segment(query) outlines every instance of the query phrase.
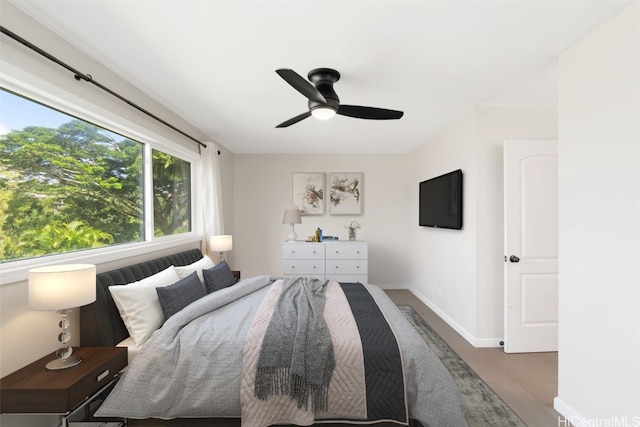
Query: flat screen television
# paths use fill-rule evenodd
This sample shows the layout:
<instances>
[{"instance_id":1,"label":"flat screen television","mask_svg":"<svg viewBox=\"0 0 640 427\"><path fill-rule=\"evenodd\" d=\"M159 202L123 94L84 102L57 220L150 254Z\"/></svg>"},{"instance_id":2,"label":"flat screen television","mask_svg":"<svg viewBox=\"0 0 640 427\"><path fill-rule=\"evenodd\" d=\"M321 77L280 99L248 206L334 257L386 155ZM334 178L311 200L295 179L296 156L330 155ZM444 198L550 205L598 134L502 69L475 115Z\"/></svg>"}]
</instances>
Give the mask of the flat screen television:
<instances>
[{"instance_id":1,"label":"flat screen television","mask_svg":"<svg viewBox=\"0 0 640 427\"><path fill-rule=\"evenodd\" d=\"M456 170L428 180L422 181L419 185L419 225L429 227L453 229L462 229L462 215L463 209L462 200L462 193L463 175L461 170Z\"/></svg>"}]
</instances>

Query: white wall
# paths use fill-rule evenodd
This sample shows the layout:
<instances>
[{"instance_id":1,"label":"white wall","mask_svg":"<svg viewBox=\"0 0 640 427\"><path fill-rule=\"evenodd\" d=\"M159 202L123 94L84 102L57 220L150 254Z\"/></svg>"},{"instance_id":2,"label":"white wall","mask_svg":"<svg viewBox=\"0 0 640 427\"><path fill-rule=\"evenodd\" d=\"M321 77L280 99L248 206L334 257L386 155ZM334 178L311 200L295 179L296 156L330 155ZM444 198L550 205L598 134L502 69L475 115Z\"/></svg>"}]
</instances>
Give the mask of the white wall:
<instances>
[{"instance_id":1,"label":"white wall","mask_svg":"<svg viewBox=\"0 0 640 427\"><path fill-rule=\"evenodd\" d=\"M411 225L411 251L406 254L410 258L411 270L410 289L424 301L468 340L472 340L476 331L476 202L476 114L475 110L447 130L429 141L409 157L410 180L414 190L411 195L410 208L412 212ZM463 230L438 229L418 226L418 188L419 182L458 169L463 169Z\"/></svg>"},{"instance_id":2,"label":"white wall","mask_svg":"<svg viewBox=\"0 0 640 427\"><path fill-rule=\"evenodd\" d=\"M413 214L408 202L409 195L417 192L417 183L408 181L406 173L406 155L259 155L235 154L235 191L234 260L232 268L241 270L243 277L258 274L282 275L282 258L281 243L285 241L290 227L281 223L284 210L292 206L292 172L360 172L364 173L363 192L364 213L360 216L331 216L327 204L324 215L303 216L301 224L294 226L299 240L303 240L312 235L317 227L322 228L325 235L334 235L347 240L347 230L343 227L354 218L363 226L357 232L357 239L369 241L369 282L386 287L406 287L409 275L408 243L413 229L409 224Z\"/></svg>"},{"instance_id":3,"label":"white wall","mask_svg":"<svg viewBox=\"0 0 640 427\"><path fill-rule=\"evenodd\" d=\"M460 168L464 173L463 227L461 231L417 227L417 192L412 193L410 210L415 216L411 221L414 226L412 250L408 255L412 261L411 290L433 309L469 341L476 346L497 346L503 335L503 183L502 144L505 139L556 139L556 108L521 108L492 107L476 109L437 137L431 140L410 156L410 179L417 187L417 182Z\"/></svg>"},{"instance_id":4,"label":"white wall","mask_svg":"<svg viewBox=\"0 0 640 427\"><path fill-rule=\"evenodd\" d=\"M637 425L640 421L640 241L640 1L580 41L560 57L559 74L560 290L559 387L555 408L577 425Z\"/></svg>"}]
</instances>

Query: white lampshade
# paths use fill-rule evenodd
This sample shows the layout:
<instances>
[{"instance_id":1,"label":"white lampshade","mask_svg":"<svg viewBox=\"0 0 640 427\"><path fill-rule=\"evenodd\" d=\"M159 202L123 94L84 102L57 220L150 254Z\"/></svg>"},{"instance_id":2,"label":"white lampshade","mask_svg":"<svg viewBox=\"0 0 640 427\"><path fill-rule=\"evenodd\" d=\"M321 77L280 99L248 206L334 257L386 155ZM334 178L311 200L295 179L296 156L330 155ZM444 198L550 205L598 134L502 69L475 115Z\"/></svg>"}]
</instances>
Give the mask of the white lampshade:
<instances>
[{"instance_id":1,"label":"white lampshade","mask_svg":"<svg viewBox=\"0 0 640 427\"><path fill-rule=\"evenodd\" d=\"M301 215L300 211L296 208L291 208L293 209L285 209L282 222L284 224L299 224L302 222L301 219Z\"/></svg>"},{"instance_id":2,"label":"white lampshade","mask_svg":"<svg viewBox=\"0 0 640 427\"><path fill-rule=\"evenodd\" d=\"M215 235L210 237L210 251L223 252L232 250L233 246L233 240L232 235Z\"/></svg>"},{"instance_id":3,"label":"white lampshade","mask_svg":"<svg viewBox=\"0 0 640 427\"><path fill-rule=\"evenodd\" d=\"M29 305L32 310L65 310L89 304L96 300L96 266L91 264L70 264L68 265L58 265L36 268L29 270L28 290L29 294Z\"/></svg>"}]
</instances>

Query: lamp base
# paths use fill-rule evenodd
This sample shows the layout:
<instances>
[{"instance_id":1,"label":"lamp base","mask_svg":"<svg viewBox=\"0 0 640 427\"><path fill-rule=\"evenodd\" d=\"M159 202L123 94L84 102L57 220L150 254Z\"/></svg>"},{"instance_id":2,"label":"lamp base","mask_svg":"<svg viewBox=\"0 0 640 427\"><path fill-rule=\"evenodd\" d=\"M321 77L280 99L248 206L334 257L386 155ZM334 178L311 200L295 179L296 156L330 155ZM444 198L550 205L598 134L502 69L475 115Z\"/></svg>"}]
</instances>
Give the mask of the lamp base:
<instances>
[{"instance_id":1,"label":"lamp base","mask_svg":"<svg viewBox=\"0 0 640 427\"><path fill-rule=\"evenodd\" d=\"M78 356L71 356L65 359L56 359L46 364L46 369L51 370L59 370L69 368L77 365L82 362L82 358Z\"/></svg>"},{"instance_id":2,"label":"lamp base","mask_svg":"<svg viewBox=\"0 0 640 427\"><path fill-rule=\"evenodd\" d=\"M297 237L297 235L294 230L294 225L292 222L290 225L290 231L288 235L287 236L287 241L291 242L296 241Z\"/></svg>"}]
</instances>

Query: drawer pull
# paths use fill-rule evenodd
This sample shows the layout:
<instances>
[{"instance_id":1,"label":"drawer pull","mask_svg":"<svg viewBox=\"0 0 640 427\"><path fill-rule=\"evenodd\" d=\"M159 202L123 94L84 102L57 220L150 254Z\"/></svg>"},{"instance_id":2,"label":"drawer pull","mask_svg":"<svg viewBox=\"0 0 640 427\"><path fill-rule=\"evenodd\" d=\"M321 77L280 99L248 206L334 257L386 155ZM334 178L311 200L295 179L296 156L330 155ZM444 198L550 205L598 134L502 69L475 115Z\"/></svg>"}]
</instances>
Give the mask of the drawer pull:
<instances>
[{"instance_id":1,"label":"drawer pull","mask_svg":"<svg viewBox=\"0 0 640 427\"><path fill-rule=\"evenodd\" d=\"M108 376L110 371L108 370L106 370L97 377L97 381L99 382Z\"/></svg>"}]
</instances>

